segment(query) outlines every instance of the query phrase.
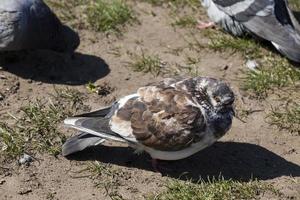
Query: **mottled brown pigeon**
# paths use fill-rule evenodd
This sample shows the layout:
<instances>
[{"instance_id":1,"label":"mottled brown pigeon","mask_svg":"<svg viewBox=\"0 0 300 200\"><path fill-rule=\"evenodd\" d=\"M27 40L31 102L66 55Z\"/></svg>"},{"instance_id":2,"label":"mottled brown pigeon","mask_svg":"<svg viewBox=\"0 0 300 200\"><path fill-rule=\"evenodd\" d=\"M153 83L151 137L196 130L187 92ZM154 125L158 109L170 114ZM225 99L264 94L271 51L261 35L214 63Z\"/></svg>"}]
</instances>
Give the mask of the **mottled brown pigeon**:
<instances>
[{"instance_id":1,"label":"mottled brown pigeon","mask_svg":"<svg viewBox=\"0 0 300 200\"><path fill-rule=\"evenodd\" d=\"M222 136L230 129L234 113L233 109L234 95L232 91L227 84L216 79L204 77L196 77L198 78L178 79L166 79L159 83L139 88L136 93L124 97L117 101L110 107L65 119L64 123L68 126L81 131L82 133L71 138L63 145L62 152L64 156L80 151L90 146L94 146L103 142L107 139L127 143L132 147L138 151L144 151L150 154L153 159L170 160L176 160L188 157L209 146Z\"/></svg>"}]
</instances>

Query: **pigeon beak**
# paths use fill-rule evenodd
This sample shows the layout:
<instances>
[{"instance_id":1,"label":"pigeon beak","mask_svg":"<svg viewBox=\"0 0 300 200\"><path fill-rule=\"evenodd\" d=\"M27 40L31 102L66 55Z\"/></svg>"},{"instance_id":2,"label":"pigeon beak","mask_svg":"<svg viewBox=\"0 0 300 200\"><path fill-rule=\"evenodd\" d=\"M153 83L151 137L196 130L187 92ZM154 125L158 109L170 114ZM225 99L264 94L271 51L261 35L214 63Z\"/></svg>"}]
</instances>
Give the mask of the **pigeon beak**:
<instances>
[{"instance_id":1,"label":"pigeon beak","mask_svg":"<svg viewBox=\"0 0 300 200\"><path fill-rule=\"evenodd\" d=\"M232 105L234 101L234 98L228 98L224 100L223 101L223 105Z\"/></svg>"},{"instance_id":2,"label":"pigeon beak","mask_svg":"<svg viewBox=\"0 0 300 200\"><path fill-rule=\"evenodd\" d=\"M232 114L235 118L236 117L236 113L234 109L232 108L231 112L232 110Z\"/></svg>"}]
</instances>

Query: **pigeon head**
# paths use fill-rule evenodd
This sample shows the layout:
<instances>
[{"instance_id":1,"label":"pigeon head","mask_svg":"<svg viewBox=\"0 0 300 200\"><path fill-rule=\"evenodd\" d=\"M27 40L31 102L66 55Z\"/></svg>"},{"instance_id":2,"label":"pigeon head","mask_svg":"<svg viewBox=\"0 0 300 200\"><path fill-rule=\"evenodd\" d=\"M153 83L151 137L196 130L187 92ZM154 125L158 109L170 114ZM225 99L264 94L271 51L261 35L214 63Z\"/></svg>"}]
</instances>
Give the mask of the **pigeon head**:
<instances>
[{"instance_id":1,"label":"pigeon head","mask_svg":"<svg viewBox=\"0 0 300 200\"><path fill-rule=\"evenodd\" d=\"M232 122L232 117L236 114L234 113L233 104L235 99L234 94L230 87L225 83L216 79L210 78L201 78L197 79L196 88L195 86L196 94L194 95L198 96L198 101L201 105L206 111L207 117L208 122L211 128L214 130L213 133L216 138L220 138L228 131L231 126Z\"/></svg>"},{"instance_id":2,"label":"pigeon head","mask_svg":"<svg viewBox=\"0 0 300 200\"><path fill-rule=\"evenodd\" d=\"M68 26L62 25L62 27L59 35L57 35L57 39L56 43L53 43L52 50L60 52L65 52L67 53L74 52L79 45L80 43L80 39L78 34Z\"/></svg>"},{"instance_id":3,"label":"pigeon head","mask_svg":"<svg viewBox=\"0 0 300 200\"><path fill-rule=\"evenodd\" d=\"M207 92L209 99L210 102L217 112L227 112L232 109L232 104L234 103L235 97L234 99L234 94L228 85L222 82L217 82L208 87L207 88Z\"/></svg>"},{"instance_id":4,"label":"pigeon head","mask_svg":"<svg viewBox=\"0 0 300 200\"><path fill-rule=\"evenodd\" d=\"M232 110L232 103L233 105L235 99L234 94L230 87L225 83L221 81L211 78L205 78L198 81L197 80L196 90L200 91L202 97L205 96L205 100L210 104L210 107L213 107L216 112L219 112L223 113Z\"/></svg>"}]
</instances>

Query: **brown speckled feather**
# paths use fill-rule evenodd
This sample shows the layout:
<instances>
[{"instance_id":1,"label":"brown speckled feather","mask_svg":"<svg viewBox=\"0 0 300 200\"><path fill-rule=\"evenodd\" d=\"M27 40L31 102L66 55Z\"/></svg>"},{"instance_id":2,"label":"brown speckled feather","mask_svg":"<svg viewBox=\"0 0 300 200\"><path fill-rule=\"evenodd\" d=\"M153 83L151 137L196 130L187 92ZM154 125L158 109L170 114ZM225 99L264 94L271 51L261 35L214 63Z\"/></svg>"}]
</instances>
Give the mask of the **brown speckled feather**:
<instances>
[{"instance_id":1,"label":"brown speckled feather","mask_svg":"<svg viewBox=\"0 0 300 200\"><path fill-rule=\"evenodd\" d=\"M151 86L140 88L138 91L139 98L129 100L123 107L119 109L115 116L112 117L112 122L119 120L129 121L131 125L132 133L136 139L144 145L159 150L164 150L173 151L180 150L190 145L197 139L196 132L201 132L205 127L204 118L199 108L192 106L190 102L194 101L193 100L189 92L185 91L180 87L171 87L172 79L166 81L166 83L162 82L156 86Z\"/></svg>"}]
</instances>

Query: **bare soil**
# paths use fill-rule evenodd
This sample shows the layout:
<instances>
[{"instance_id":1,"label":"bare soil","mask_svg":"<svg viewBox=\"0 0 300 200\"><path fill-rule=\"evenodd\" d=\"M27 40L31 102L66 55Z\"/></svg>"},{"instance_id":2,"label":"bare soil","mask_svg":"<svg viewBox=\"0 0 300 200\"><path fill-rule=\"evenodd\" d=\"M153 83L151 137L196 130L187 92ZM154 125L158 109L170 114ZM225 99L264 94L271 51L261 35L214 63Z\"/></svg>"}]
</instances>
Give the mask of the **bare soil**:
<instances>
[{"instance_id":1,"label":"bare soil","mask_svg":"<svg viewBox=\"0 0 300 200\"><path fill-rule=\"evenodd\" d=\"M124 28L122 36L78 29L81 39L81 44L74 56L66 56L47 51L38 51L22 52L12 59L5 59L1 64L0 77L0 91L5 97L0 103L1 120L6 121L7 112L18 115L20 107L37 98L46 99L54 92L54 86L60 88L68 87L77 89L85 94L87 98L85 104L90 105L93 110L109 104L121 96L132 93L139 87L174 74L170 73L162 74L156 77L149 73L134 72L128 65L132 60L129 52L139 54L142 50L151 54L158 54L163 62L169 63L165 66L175 72L179 68L186 65L186 55L199 58L198 69L199 75L220 78L228 82L236 93L236 108L260 110L249 115L244 122L235 118L231 130L219 142L189 158L178 161L162 163L168 170L158 173L151 168L150 157L146 154L134 155L133 150L123 145L109 142L102 146L89 149L66 159L61 156L55 157L45 154L34 155L37 159L28 166L18 166L17 161L9 165L4 161L0 165L0 199L28 200L39 199L59 199L64 200L95 199L112 199L117 197L125 199L144 199L151 194L156 193L164 189L164 183L171 177L177 179L197 181L200 177L204 178L222 175L226 179L246 181L254 179L270 183L283 194L280 199L296 199L300 199L300 137L283 130L279 130L265 122L266 114L272 104L276 103L276 96L271 96L262 101L251 97L241 89L241 82L240 78L245 68L243 57L237 53L220 53L204 48L200 51L196 51L188 47L187 40L191 39L189 30L171 27L172 20L165 7L153 7L146 3L139 3L135 8L140 22ZM102 180L94 179L89 172L85 170L88 162L95 160L106 164L115 174L113 178L109 176ZM92 94L85 88L88 82L93 82L97 85L106 84L115 89L106 96ZM205 44L209 40L198 30L193 30L198 40ZM76 132L59 127L69 136ZM262 196L261 199L279 199L277 196ZM179 75L186 76L190 75L179 70ZM174 49L182 49L178 54L174 53ZM203 14L200 19L208 19Z\"/></svg>"}]
</instances>

